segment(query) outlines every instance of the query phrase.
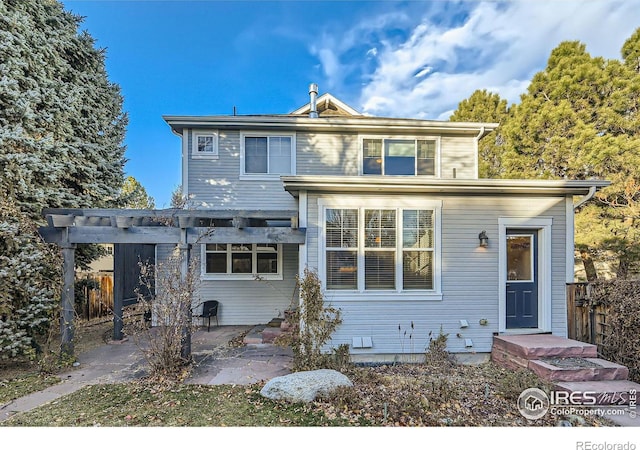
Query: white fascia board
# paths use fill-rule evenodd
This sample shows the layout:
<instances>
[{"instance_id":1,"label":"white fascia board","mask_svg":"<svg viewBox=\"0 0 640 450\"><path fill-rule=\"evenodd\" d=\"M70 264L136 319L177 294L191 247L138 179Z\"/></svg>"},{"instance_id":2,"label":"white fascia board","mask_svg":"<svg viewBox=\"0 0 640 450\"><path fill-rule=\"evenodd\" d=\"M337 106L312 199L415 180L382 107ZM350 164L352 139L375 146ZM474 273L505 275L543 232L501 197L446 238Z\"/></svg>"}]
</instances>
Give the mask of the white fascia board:
<instances>
[{"instance_id":1,"label":"white fascia board","mask_svg":"<svg viewBox=\"0 0 640 450\"><path fill-rule=\"evenodd\" d=\"M408 176L369 176L347 177L303 176L282 176L285 191L296 192L300 190L343 192L356 190L360 192L433 193L492 194L526 194L549 195L581 195L586 193L593 187L600 188L608 186L611 182L598 180L576 180L572 181L556 180L519 180L471 179L467 180L457 179L439 179Z\"/></svg>"},{"instance_id":2,"label":"white fascia board","mask_svg":"<svg viewBox=\"0 0 640 450\"><path fill-rule=\"evenodd\" d=\"M342 130L379 131L398 133L399 132L437 132L442 133L451 132L466 133L477 135L483 128L487 133L498 127L497 123L452 122L442 121L371 117L346 117L338 116L313 118L287 115L258 115L254 116L162 116L175 132L179 132L184 128L235 128L239 129L248 128L292 128L302 130L327 130L338 131Z\"/></svg>"}]
</instances>

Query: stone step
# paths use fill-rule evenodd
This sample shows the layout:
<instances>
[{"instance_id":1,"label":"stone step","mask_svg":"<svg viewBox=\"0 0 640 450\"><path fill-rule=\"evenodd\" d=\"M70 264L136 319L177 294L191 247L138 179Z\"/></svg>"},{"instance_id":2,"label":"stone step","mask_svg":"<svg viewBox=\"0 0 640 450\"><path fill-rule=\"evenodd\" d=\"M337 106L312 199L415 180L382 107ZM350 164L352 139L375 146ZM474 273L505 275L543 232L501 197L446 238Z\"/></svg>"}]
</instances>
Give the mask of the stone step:
<instances>
[{"instance_id":1,"label":"stone step","mask_svg":"<svg viewBox=\"0 0 640 450\"><path fill-rule=\"evenodd\" d=\"M627 380L629 373L628 368L619 364L608 361L598 358L564 358L557 362L563 367L553 364L553 360L530 360L527 367L539 376L539 377L549 381L591 381L614 380ZM582 367L588 365L595 365L599 367Z\"/></svg>"},{"instance_id":2,"label":"stone step","mask_svg":"<svg viewBox=\"0 0 640 450\"><path fill-rule=\"evenodd\" d=\"M266 327L262 332L262 343L273 343L276 338L281 335L284 331L282 330L278 327Z\"/></svg>"},{"instance_id":3,"label":"stone step","mask_svg":"<svg viewBox=\"0 0 640 450\"><path fill-rule=\"evenodd\" d=\"M557 389L572 393L582 398L582 402L586 404L590 400L586 397L595 397L597 405L630 405L635 407L637 404L637 398L640 391L640 384L626 380L608 380L606 381L562 381L555 384Z\"/></svg>"},{"instance_id":4,"label":"stone step","mask_svg":"<svg viewBox=\"0 0 640 450\"><path fill-rule=\"evenodd\" d=\"M493 347L498 353L509 354L521 359L529 360L545 358L562 357L597 358L597 347L594 345L564 338L549 334L532 334L530 335L510 335L494 336Z\"/></svg>"}]
</instances>

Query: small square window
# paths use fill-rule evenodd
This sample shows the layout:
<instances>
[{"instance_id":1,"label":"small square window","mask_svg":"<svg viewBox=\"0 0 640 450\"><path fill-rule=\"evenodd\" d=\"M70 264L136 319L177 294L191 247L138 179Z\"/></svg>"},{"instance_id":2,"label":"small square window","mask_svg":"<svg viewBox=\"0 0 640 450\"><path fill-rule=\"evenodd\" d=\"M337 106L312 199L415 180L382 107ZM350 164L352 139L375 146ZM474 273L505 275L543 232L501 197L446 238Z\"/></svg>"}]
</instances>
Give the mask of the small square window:
<instances>
[{"instance_id":1,"label":"small square window","mask_svg":"<svg viewBox=\"0 0 640 450\"><path fill-rule=\"evenodd\" d=\"M213 132L194 133L193 140L193 149L192 153L195 158L217 158L218 152L217 133Z\"/></svg>"}]
</instances>

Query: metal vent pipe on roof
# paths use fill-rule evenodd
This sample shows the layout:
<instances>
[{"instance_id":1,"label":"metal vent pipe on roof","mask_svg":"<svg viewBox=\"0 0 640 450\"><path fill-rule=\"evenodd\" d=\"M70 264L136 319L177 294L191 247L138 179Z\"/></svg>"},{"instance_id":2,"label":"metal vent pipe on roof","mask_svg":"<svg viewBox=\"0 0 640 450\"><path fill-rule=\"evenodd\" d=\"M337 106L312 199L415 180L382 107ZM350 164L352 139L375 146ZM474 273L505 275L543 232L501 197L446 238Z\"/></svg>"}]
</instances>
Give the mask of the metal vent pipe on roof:
<instances>
[{"instance_id":1,"label":"metal vent pipe on roof","mask_svg":"<svg viewBox=\"0 0 640 450\"><path fill-rule=\"evenodd\" d=\"M309 117L312 118L318 118L317 105L318 85L314 83L311 83L309 87L310 103L310 108Z\"/></svg>"}]
</instances>

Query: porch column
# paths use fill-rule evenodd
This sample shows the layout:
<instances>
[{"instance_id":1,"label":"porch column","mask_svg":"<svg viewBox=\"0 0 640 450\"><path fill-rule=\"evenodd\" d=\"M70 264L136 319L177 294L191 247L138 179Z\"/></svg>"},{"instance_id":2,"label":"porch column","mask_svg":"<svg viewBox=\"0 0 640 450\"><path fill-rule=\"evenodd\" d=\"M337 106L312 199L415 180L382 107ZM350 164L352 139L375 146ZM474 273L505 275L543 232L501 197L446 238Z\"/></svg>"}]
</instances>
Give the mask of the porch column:
<instances>
[{"instance_id":1,"label":"porch column","mask_svg":"<svg viewBox=\"0 0 640 450\"><path fill-rule=\"evenodd\" d=\"M74 352L74 333L75 297L74 293L75 275L75 251L76 245L67 242L61 244L61 248L63 259L63 287L61 295L61 315L60 322L61 344L61 356L73 356Z\"/></svg>"},{"instance_id":2,"label":"porch column","mask_svg":"<svg viewBox=\"0 0 640 450\"><path fill-rule=\"evenodd\" d=\"M184 317L186 321L182 324L181 341L181 356L185 361L189 361L191 358L191 331L192 321L191 298L191 292L189 292L189 301L183 301L182 307L184 308L182 317ZM180 256L180 262L181 280L183 284L183 287L189 276L190 254L191 245L184 243L186 240L186 230L182 229L185 238L181 244L179 244Z\"/></svg>"}]
</instances>

